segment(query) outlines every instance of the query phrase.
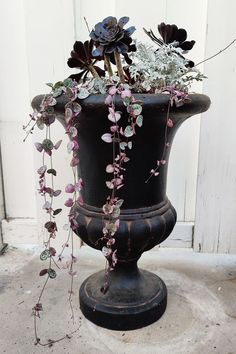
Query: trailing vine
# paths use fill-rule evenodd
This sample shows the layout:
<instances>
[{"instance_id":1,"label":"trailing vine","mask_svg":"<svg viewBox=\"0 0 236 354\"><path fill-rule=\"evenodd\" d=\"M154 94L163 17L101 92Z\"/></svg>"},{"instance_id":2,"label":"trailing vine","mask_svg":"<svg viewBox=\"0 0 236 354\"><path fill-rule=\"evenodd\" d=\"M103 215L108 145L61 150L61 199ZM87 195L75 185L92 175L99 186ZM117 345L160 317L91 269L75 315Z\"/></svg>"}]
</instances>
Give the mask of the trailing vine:
<instances>
[{"instance_id":1,"label":"trailing vine","mask_svg":"<svg viewBox=\"0 0 236 354\"><path fill-rule=\"evenodd\" d=\"M40 259L48 264L40 269L39 276L46 277L36 303L33 307L32 313L34 318L35 343L44 346L51 346L55 343L69 337L79 329L56 340L50 340L43 344L38 335L37 322L43 310L42 300L48 282L56 278L58 270L66 268L70 278L69 293L68 299L71 311L71 318L74 323L73 300L73 286L76 273L74 266L76 262L74 251L73 236L78 227L76 206L84 205L81 193L84 182L78 174L79 156L79 143L78 136L79 122L82 106L79 102L92 94L101 94L105 95L104 103L107 107L108 111L107 119L111 122L109 130L100 137L104 143L112 144L112 159L106 167L107 178L104 182L108 190L108 195L102 207L104 225L101 237L97 242L103 242L102 252L106 259L104 284L101 290L105 294L109 289L109 274L117 264L116 233L119 228L121 208L124 200L119 198L119 191L125 184L124 173L127 164L130 160L129 152L133 147L133 140L138 130L143 125L142 102L135 99L134 93L167 94L169 98L164 133L164 140L162 154L157 159L156 165L151 168L150 174L144 182L148 183L151 178L159 175L160 169L166 162L166 154L170 144L168 140L168 132L174 125L170 112L172 106L182 106L189 98L188 94L190 85L194 80L201 81L204 77L191 60L185 58L185 53L193 47L196 41L187 41L187 32L174 25L159 24L158 30L162 38L157 38L151 30L145 32L158 47L133 42L131 37L136 27L123 28L129 22L129 17L123 17L118 21L113 17L108 17L98 23L90 33L90 39L84 42L76 41L68 61L69 67L79 69L79 72L62 81L46 84L51 88L51 92L43 98L39 109L30 114L30 122L22 128L27 132L24 141L36 128L45 129L45 136L42 142L36 142L35 146L42 156L42 165L36 170L39 177L39 193L43 199L42 209L48 214L48 219L44 226L47 232L47 239L44 243L44 249L40 255ZM64 205L69 208L68 217L68 223L63 228L69 232L60 252L53 247L52 240L56 238L58 230L56 219L61 212L61 208L54 208L54 199L61 194L61 189L55 189L57 172L54 167L53 158L54 154L60 147L62 140L54 143L51 136L51 125L55 122L57 98L63 94L67 101L65 107L64 120L66 133L69 139L67 149L71 156L70 166L72 170L73 180L65 186L65 191L68 195ZM116 109L116 101L122 102L126 109L125 114ZM70 245L71 249L70 258L64 262L64 252ZM126 117L126 124L121 126L120 121L122 114ZM97 64L104 61L104 69Z\"/></svg>"}]
</instances>

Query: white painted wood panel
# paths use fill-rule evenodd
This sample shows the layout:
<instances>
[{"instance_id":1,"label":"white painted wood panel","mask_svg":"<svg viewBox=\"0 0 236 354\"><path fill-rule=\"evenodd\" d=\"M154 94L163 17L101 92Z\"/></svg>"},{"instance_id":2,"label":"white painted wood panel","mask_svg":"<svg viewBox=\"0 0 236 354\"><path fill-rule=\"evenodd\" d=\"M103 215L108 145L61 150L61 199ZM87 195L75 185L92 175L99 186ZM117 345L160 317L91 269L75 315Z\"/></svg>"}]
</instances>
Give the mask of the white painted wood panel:
<instances>
[{"instance_id":1,"label":"white painted wood panel","mask_svg":"<svg viewBox=\"0 0 236 354\"><path fill-rule=\"evenodd\" d=\"M235 107L236 77L236 44L226 52L210 61L205 63L205 73L209 78L204 85L204 92L210 96L212 103L210 110L205 114L201 125L200 148L199 170L198 175L197 198L196 217L194 243L195 250L200 250L205 252L236 253L236 153L236 143L235 134L236 130ZM236 12L236 2L233 0L224 1L220 0L208 0L208 20L207 18L208 29L206 40L206 58L223 48L236 37L236 25L234 16Z\"/></svg>"},{"instance_id":2,"label":"white painted wood panel","mask_svg":"<svg viewBox=\"0 0 236 354\"><path fill-rule=\"evenodd\" d=\"M35 186L33 167L33 151L30 140L24 144L22 143L24 135L22 130L22 126L27 121L30 110L28 83L28 71L27 64L25 22L24 9L22 0L13 0L9 2L0 1L0 44L1 48L0 67L1 93L0 106L0 136L2 155L2 161L4 185L5 190L6 212L8 217L36 217L35 196L34 190Z\"/></svg>"}]
</instances>

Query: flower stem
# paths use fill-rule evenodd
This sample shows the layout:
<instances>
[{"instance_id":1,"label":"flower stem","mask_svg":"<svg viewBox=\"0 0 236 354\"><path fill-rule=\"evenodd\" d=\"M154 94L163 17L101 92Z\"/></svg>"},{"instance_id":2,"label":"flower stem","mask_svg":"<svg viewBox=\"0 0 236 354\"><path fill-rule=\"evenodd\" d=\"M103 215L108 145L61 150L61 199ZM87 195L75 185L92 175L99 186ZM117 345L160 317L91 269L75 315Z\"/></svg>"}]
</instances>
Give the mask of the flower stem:
<instances>
[{"instance_id":1,"label":"flower stem","mask_svg":"<svg viewBox=\"0 0 236 354\"><path fill-rule=\"evenodd\" d=\"M105 65L109 75L109 77L110 79L113 75L113 73L109 57L106 55L105 54L104 59Z\"/></svg>"},{"instance_id":2,"label":"flower stem","mask_svg":"<svg viewBox=\"0 0 236 354\"><path fill-rule=\"evenodd\" d=\"M120 55L119 53L115 51L114 54L116 64L118 73L120 80L121 83L125 83L125 78L122 65Z\"/></svg>"},{"instance_id":3,"label":"flower stem","mask_svg":"<svg viewBox=\"0 0 236 354\"><path fill-rule=\"evenodd\" d=\"M93 77L95 78L99 78L100 80L100 77L97 72L93 66L94 65L89 64L87 67L90 72L91 72Z\"/></svg>"}]
</instances>

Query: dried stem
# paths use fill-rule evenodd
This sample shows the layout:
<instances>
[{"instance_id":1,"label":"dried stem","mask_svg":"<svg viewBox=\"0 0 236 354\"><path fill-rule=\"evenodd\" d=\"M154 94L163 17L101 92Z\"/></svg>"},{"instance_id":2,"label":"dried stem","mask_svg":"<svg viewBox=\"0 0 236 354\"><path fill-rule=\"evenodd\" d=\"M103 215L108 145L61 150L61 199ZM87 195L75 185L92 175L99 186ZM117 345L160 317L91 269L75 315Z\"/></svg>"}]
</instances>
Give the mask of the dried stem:
<instances>
[{"instance_id":1,"label":"dried stem","mask_svg":"<svg viewBox=\"0 0 236 354\"><path fill-rule=\"evenodd\" d=\"M232 45L236 42L236 37L232 42L227 45L226 47L215 54L200 62L195 65L195 67L207 61L212 59L213 58L217 56L226 50Z\"/></svg>"},{"instance_id":2,"label":"dried stem","mask_svg":"<svg viewBox=\"0 0 236 354\"><path fill-rule=\"evenodd\" d=\"M121 83L125 83L125 78L122 65L120 55L119 53L115 51L114 53L115 59L116 64L118 73L120 80Z\"/></svg>"}]
</instances>

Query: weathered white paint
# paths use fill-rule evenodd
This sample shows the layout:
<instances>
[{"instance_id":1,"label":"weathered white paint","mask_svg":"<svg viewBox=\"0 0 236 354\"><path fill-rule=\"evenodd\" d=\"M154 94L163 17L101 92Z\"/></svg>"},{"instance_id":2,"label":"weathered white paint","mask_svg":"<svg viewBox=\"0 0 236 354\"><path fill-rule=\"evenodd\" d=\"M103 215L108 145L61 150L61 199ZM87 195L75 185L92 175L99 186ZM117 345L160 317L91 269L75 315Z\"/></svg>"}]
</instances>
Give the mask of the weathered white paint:
<instances>
[{"instance_id":1,"label":"weathered white paint","mask_svg":"<svg viewBox=\"0 0 236 354\"><path fill-rule=\"evenodd\" d=\"M33 165L33 151L30 139L24 144L22 143L24 135L22 130L22 126L27 120L28 115L30 111L28 83L28 71L27 64L28 60L26 50L26 39L24 9L22 0L13 0L9 2L0 1L0 45L2 49L1 53L0 64L1 92L0 109L0 136L2 155L3 176L5 192L6 212L7 216L16 217L36 217L36 212L35 193L33 192L35 188Z\"/></svg>"},{"instance_id":2,"label":"weathered white paint","mask_svg":"<svg viewBox=\"0 0 236 354\"><path fill-rule=\"evenodd\" d=\"M204 84L204 92L210 96L212 101L211 109L203 116L201 128L199 169L198 174L197 199L196 218L194 240L194 248L205 252L236 253L236 220L235 216L236 210L236 144L235 133L236 129L235 110L236 75L236 44L227 51L210 61L205 63L205 73L209 78ZM236 37L236 28L234 16L236 12L236 2L233 0L224 1L218 0L208 0L208 30L206 38L206 57L210 56L218 50L222 49Z\"/></svg>"}]
</instances>

